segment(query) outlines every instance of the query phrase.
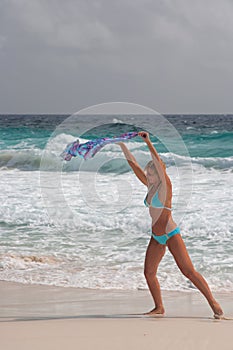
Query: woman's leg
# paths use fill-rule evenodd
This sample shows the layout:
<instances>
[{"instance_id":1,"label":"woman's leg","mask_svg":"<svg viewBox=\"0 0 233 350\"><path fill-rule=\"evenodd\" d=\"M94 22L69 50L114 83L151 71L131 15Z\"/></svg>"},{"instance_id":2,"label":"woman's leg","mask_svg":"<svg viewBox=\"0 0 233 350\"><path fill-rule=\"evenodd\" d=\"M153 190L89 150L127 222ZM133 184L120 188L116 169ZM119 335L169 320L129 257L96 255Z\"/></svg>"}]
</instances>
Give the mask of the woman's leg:
<instances>
[{"instance_id":1,"label":"woman's leg","mask_svg":"<svg viewBox=\"0 0 233 350\"><path fill-rule=\"evenodd\" d=\"M164 314L164 309L162 301L160 286L157 278L156 275L159 263L164 255L166 250L166 246L162 245L157 242L152 238L151 239L147 249L145 261L144 272L147 283L155 304L155 308L147 314Z\"/></svg>"},{"instance_id":2,"label":"woman's leg","mask_svg":"<svg viewBox=\"0 0 233 350\"><path fill-rule=\"evenodd\" d=\"M208 285L206 281L201 274L196 271L192 263L190 258L183 240L181 236L178 234L171 238L167 241L167 245L175 260L178 266L181 271L200 291L206 298L215 315L219 316L223 314L223 312L219 304L214 298Z\"/></svg>"}]
</instances>

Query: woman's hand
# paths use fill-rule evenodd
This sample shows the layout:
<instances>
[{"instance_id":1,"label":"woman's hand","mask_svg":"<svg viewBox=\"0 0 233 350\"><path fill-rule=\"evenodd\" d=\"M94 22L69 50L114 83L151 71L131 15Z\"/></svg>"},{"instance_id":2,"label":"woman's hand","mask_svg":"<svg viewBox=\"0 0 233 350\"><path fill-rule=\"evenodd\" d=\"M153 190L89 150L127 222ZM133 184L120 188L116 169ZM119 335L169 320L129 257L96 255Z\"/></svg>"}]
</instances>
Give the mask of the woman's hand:
<instances>
[{"instance_id":1,"label":"woman's hand","mask_svg":"<svg viewBox=\"0 0 233 350\"><path fill-rule=\"evenodd\" d=\"M141 131L137 134L140 136L145 140L143 141L150 141L149 134L150 133L143 131Z\"/></svg>"}]
</instances>

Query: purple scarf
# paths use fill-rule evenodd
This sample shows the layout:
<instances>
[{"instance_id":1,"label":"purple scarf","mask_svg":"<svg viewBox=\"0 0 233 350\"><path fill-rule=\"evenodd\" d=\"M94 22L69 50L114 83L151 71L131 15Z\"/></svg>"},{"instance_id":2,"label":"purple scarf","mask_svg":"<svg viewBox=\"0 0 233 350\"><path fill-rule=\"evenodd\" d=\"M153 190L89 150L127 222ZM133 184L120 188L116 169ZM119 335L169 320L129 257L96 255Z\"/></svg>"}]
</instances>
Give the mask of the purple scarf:
<instances>
[{"instance_id":1,"label":"purple scarf","mask_svg":"<svg viewBox=\"0 0 233 350\"><path fill-rule=\"evenodd\" d=\"M72 157L76 157L78 155L82 156L85 160L94 157L97 152L103 147L108 144L114 143L122 141L125 141L137 136L139 132L130 132L122 134L118 137L108 138L109 137L91 140L85 143L81 144L80 145L79 140L77 140L67 145L67 146L61 155L62 158L67 161L70 161Z\"/></svg>"}]
</instances>

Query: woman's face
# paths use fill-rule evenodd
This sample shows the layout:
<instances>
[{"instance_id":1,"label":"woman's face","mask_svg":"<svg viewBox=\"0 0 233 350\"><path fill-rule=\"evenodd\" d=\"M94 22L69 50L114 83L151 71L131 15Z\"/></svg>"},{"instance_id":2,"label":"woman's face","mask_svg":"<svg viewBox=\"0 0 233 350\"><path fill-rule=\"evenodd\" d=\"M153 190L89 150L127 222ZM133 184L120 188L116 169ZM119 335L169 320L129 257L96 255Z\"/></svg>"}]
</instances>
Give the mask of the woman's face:
<instances>
[{"instance_id":1,"label":"woman's face","mask_svg":"<svg viewBox=\"0 0 233 350\"><path fill-rule=\"evenodd\" d=\"M151 184L155 184L157 183L159 179L157 174L155 170L152 168L148 168L146 171L146 175L148 183Z\"/></svg>"}]
</instances>

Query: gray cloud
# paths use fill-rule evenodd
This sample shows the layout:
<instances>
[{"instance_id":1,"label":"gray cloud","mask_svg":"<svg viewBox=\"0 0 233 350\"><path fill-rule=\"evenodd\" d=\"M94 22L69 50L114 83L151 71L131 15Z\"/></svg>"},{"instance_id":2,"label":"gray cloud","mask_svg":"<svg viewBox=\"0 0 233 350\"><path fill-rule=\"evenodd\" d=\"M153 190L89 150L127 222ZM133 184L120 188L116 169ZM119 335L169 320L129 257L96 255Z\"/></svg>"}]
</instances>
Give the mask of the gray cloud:
<instances>
[{"instance_id":1,"label":"gray cloud","mask_svg":"<svg viewBox=\"0 0 233 350\"><path fill-rule=\"evenodd\" d=\"M2 0L0 7L0 72L1 76L0 95L0 113L47 113L70 113L93 104L112 101L125 101L143 104L156 109L162 113L233 112L233 104L231 96L233 72L232 64L233 52L232 42L233 24L231 17L233 10L233 2L229 0L216 1L166 0L161 1L137 0L120 0L116 2L108 0L69 0L65 2L61 0Z\"/></svg>"}]
</instances>

